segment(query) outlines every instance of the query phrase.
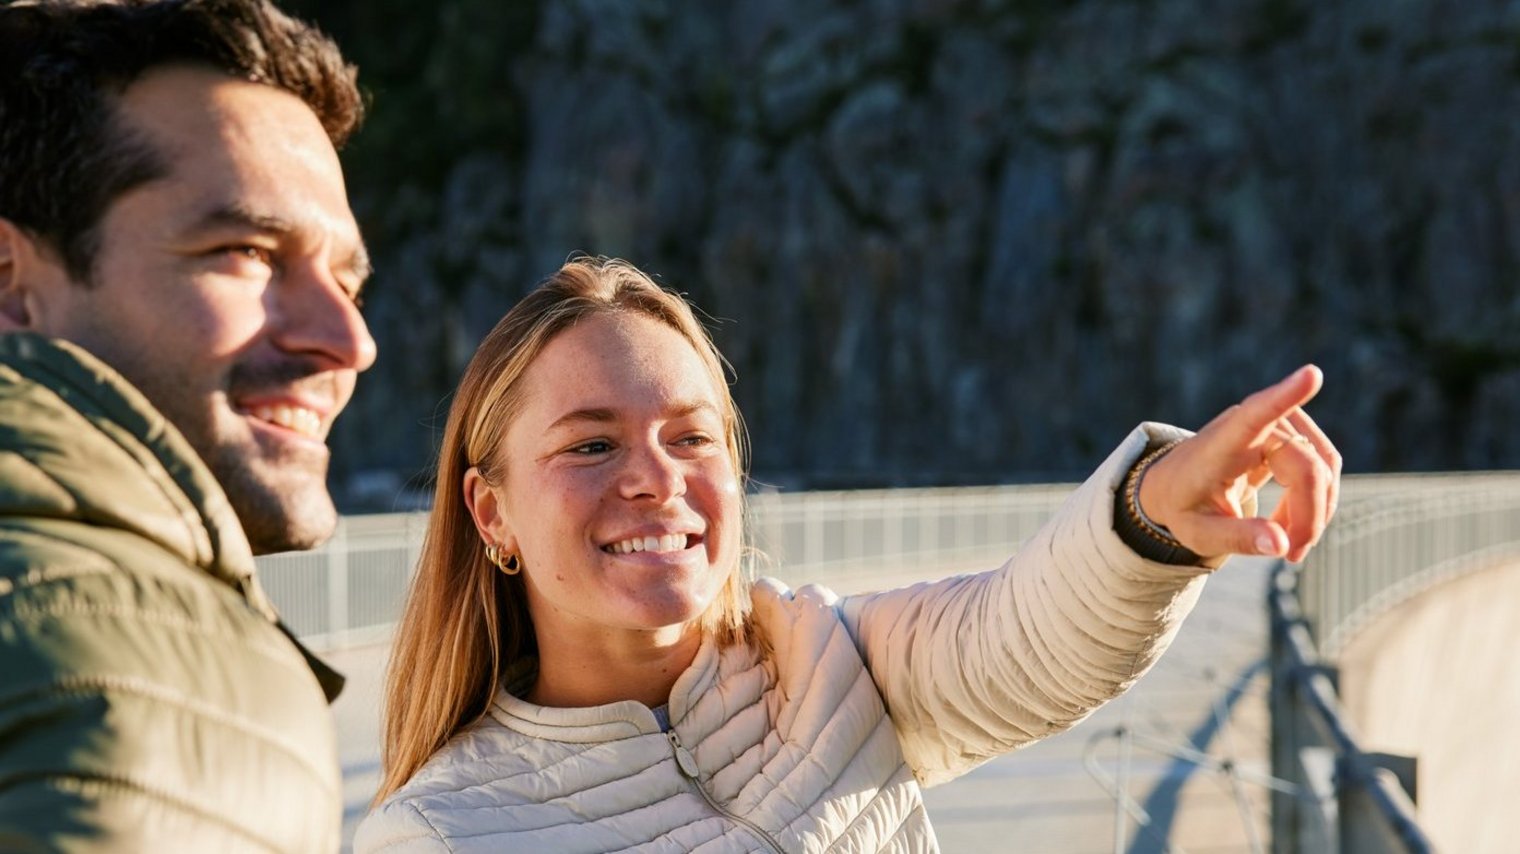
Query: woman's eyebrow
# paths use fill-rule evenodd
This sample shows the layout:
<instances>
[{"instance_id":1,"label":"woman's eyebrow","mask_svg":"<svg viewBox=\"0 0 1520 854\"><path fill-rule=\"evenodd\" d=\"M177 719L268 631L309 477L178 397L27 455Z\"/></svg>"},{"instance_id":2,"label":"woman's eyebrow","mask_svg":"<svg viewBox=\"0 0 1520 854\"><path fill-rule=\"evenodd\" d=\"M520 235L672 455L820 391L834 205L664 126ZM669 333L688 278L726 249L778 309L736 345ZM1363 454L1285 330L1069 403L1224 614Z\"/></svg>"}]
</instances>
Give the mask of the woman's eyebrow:
<instances>
[{"instance_id":1,"label":"woman's eyebrow","mask_svg":"<svg viewBox=\"0 0 1520 854\"><path fill-rule=\"evenodd\" d=\"M576 424L585 423L605 424L617 421L617 412L609 407L591 407L572 411L561 416L548 426L549 431ZM697 399L675 403L668 410L668 418L681 418L703 412L717 414L717 408L711 401Z\"/></svg>"}]
</instances>

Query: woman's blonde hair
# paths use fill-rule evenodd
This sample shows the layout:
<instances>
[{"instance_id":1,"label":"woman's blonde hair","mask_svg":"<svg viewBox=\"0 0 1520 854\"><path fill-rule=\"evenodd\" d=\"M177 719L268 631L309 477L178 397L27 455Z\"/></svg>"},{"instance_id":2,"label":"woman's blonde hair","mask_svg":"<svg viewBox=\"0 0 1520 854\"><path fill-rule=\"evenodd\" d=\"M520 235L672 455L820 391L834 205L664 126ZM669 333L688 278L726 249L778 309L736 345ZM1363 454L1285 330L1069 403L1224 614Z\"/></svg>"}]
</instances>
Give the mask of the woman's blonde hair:
<instances>
[{"instance_id":1,"label":"woman's blonde hair","mask_svg":"<svg viewBox=\"0 0 1520 854\"><path fill-rule=\"evenodd\" d=\"M385 687L382 754L383 781L373 803L378 804L404 784L452 735L484 714L498 691L503 670L537 649L521 575L504 575L486 559L485 546L464 500L462 484L467 468L476 467L488 483L499 483L504 471L500 455L504 436L523 403L522 377L549 341L584 318L599 314L624 312L644 315L669 325L690 342L710 374L722 408L726 441L736 476L744 478L746 450L742 422L730 392L723 359L684 298L663 289L630 263L614 259L581 257L572 259L504 316L479 346L464 374L449 412L438 463L435 496L419 561L393 647ZM702 630L723 645L748 640L748 590L744 573L736 565L713 603L700 618Z\"/></svg>"}]
</instances>

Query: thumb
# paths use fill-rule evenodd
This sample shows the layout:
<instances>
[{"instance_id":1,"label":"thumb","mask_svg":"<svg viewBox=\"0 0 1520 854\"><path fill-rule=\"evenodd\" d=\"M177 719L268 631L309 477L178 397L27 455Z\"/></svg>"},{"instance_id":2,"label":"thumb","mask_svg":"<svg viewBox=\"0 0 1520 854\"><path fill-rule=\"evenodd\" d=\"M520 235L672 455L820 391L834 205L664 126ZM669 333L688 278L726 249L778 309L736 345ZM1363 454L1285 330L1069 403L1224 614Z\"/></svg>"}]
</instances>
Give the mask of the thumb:
<instances>
[{"instance_id":1,"label":"thumb","mask_svg":"<svg viewBox=\"0 0 1520 854\"><path fill-rule=\"evenodd\" d=\"M1240 518L1218 514L1193 512L1176 521L1171 529L1173 536L1186 547L1198 555L1210 557L1234 554L1281 557L1287 553L1289 542L1285 530L1275 521L1258 517Z\"/></svg>"}]
</instances>

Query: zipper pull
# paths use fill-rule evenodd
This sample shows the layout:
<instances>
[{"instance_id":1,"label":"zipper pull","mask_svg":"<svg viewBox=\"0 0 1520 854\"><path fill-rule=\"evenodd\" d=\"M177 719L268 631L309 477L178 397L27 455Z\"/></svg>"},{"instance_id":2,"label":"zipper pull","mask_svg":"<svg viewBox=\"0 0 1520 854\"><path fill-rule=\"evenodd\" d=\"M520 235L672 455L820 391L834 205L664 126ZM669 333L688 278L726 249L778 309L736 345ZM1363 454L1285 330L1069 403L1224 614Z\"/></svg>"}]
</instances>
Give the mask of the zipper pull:
<instances>
[{"instance_id":1,"label":"zipper pull","mask_svg":"<svg viewBox=\"0 0 1520 854\"><path fill-rule=\"evenodd\" d=\"M668 739L672 746L675 758L681 773L690 779L699 780L699 770L698 765L693 754L682 745L674 729L670 729L666 734Z\"/></svg>"}]
</instances>

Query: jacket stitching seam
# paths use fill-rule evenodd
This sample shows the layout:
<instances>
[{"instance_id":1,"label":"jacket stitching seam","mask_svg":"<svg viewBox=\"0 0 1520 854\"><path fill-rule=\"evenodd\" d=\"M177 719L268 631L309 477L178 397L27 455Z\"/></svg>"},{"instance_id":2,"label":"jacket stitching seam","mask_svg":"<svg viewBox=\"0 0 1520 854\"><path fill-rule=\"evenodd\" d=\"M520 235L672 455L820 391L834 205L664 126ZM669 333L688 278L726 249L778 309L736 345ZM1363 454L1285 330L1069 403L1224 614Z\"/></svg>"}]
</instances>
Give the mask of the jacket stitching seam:
<instances>
[{"instance_id":1,"label":"jacket stitching seam","mask_svg":"<svg viewBox=\"0 0 1520 854\"><path fill-rule=\"evenodd\" d=\"M508 781L527 776L536 777L551 773L562 764L576 760L584 754L601 747L603 743L592 743L583 745L576 745L579 749L547 765L536 765L505 777L494 777L454 791L462 793L478 790L487 791ZM489 804L472 807L462 807L456 808L465 810L482 809L498 809L500 804ZM673 758L661 757L655 762L639 771L646 770L667 761L674 762ZM482 760L479 764L489 768L493 764ZM505 727L510 732L520 735L515 730Z\"/></svg>"},{"instance_id":2,"label":"jacket stitching seam","mask_svg":"<svg viewBox=\"0 0 1520 854\"><path fill-rule=\"evenodd\" d=\"M93 567L73 565L68 567L56 566L46 566L34 568L14 578L0 578L0 596L9 596L44 585L79 578L109 575L111 571L105 565L98 565ZM7 530L5 536L10 537L17 532Z\"/></svg>"},{"instance_id":3,"label":"jacket stitching seam","mask_svg":"<svg viewBox=\"0 0 1520 854\"><path fill-rule=\"evenodd\" d=\"M252 638L211 630L194 620L174 614L106 604L63 604L44 607L20 606L13 608L10 615L12 622L42 617L87 616L109 616L126 617L176 628L218 640L240 644L249 651L275 662L304 672L308 669L303 661L300 668L295 668L291 659L283 653L283 647L275 647Z\"/></svg>"},{"instance_id":4,"label":"jacket stitching seam","mask_svg":"<svg viewBox=\"0 0 1520 854\"><path fill-rule=\"evenodd\" d=\"M423 811L421 807L413 803L406 803L405 806L413 811L426 825L429 831L433 833L444 846L446 849L451 851L456 850L436 825L432 821L430 817Z\"/></svg>"},{"instance_id":5,"label":"jacket stitching seam","mask_svg":"<svg viewBox=\"0 0 1520 854\"><path fill-rule=\"evenodd\" d=\"M908 770L911 780L911 771L905 762L901 762L888 774L886 779L877 789L870 799L840 831L834 838L835 842L844 839L864 818L875 804L882 799L897 776L904 770ZM890 727L890 720L884 716L876 728L873 728L873 733L882 726ZM840 772L840 777L848 769L848 764ZM805 812L799 819L803 818L806 814ZM858 750L855 756L859 756ZM833 848L833 842L829 847ZM900 828L902 823L898 823Z\"/></svg>"},{"instance_id":6,"label":"jacket stitching seam","mask_svg":"<svg viewBox=\"0 0 1520 854\"><path fill-rule=\"evenodd\" d=\"M295 760L297 764L306 769L328 795L337 792L324 777L319 766L295 745L272 729L265 728L176 691L168 690L137 678L114 676L74 676L58 680L39 690L8 698L13 703L25 696L45 696L50 693L69 695L87 694L96 691L132 694L177 707L259 739Z\"/></svg>"},{"instance_id":7,"label":"jacket stitching seam","mask_svg":"<svg viewBox=\"0 0 1520 854\"><path fill-rule=\"evenodd\" d=\"M279 852L279 846L249 829L229 821L218 811L201 805L192 797L124 775L39 774L33 778L44 784L65 792L87 796L93 791L113 790L119 793L132 794L156 800L228 830L273 852ZM0 781L0 790L25 782L34 775L15 775Z\"/></svg>"},{"instance_id":8,"label":"jacket stitching seam","mask_svg":"<svg viewBox=\"0 0 1520 854\"><path fill-rule=\"evenodd\" d=\"M887 848L909 829L909 823L913 816L922 814L927 824L927 812L924 804L920 802L903 816L901 821L892 834L884 841L883 848ZM928 837L935 840L937 847L937 840L934 834L930 833ZM932 824L927 828L932 830Z\"/></svg>"}]
</instances>

